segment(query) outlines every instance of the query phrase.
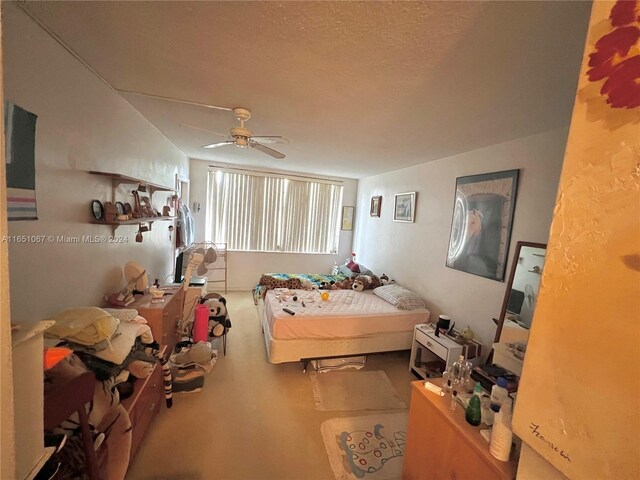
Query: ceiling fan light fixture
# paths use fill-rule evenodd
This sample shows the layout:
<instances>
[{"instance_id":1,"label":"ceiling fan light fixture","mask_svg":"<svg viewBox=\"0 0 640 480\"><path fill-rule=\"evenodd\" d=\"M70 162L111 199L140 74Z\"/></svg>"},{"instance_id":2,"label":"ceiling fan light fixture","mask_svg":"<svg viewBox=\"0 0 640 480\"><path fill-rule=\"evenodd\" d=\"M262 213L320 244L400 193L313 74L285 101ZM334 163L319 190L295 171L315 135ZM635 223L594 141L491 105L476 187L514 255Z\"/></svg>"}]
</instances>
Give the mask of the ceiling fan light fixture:
<instances>
[{"instance_id":1,"label":"ceiling fan light fixture","mask_svg":"<svg viewBox=\"0 0 640 480\"><path fill-rule=\"evenodd\" d=\"M247 148L248 146L248 141L247 137L244 137L240 136L235 138L235 145L238 147L243 148Z\"/></svg>"}]
</instances>

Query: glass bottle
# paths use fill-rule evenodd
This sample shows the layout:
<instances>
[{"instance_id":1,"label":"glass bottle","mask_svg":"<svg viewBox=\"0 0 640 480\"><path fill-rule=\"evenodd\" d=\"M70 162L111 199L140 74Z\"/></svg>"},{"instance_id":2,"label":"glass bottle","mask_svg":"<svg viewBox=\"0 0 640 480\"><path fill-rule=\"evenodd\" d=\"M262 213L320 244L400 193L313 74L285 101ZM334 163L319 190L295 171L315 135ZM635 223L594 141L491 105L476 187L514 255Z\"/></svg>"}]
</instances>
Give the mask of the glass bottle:
<instances>
[{"instance_id":1,"label":"glass bottle","mask_svg":"<svg viewBox=\"0 0 640 480\"><path fill-rule=\"evenodd\" d=\"M465 360L464 355L459 355L458 360L454 361L451 367L451 371L452 371L454 377L460 379L462 378L462 373L464 368Z\"/></svg>"},{"instance_id":2,"label":"glass bottle","mask_svg":"<svg viewBox=\"0 0 640 480\"><path fill-rule=\"evenodd\" d=\"M443 372L443 375L442 388L445 393L446 394L450 394L452 392L453 386L453 381L454 377L450 367Z\"/></svg>"},{"instance_id":3,"label":"glass bottle","mask_svg":"<svg viewBox=\"0 0 640 480\"><path fill-rule=\"evenodd\" d=\"M473 394L469 401L468 405L465 412L465 417L468 423L474 426L480 425L481 421L481 404L482 388L481 383L477 382Z\"/></svg>"},{"instance_id":4,"label":"glass bottle","mask_svg":"<svg viewBox=\"0 0 640 480\"><path fill-rule=\"evenodd\" d=\"M451 399L450 408L453 411L455 411L457 406L457 391L455 390L453 390Z\"/></svg>"}]
</instances>

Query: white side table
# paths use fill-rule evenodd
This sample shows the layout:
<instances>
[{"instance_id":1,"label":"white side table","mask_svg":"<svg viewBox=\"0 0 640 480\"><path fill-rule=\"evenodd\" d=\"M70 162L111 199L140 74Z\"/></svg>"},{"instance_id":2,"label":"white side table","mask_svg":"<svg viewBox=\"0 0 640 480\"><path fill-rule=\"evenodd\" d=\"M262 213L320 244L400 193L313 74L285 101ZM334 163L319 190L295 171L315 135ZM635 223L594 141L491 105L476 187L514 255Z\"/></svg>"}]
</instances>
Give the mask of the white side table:
<instances>
[{"instance_id":1,"label":"white side table","mask_svg":"<svg viewBox=\"0 0 640 480\"><path fill-rule=\"evenodd\" d=\"M435 336L435 327L431 324L421 324L415 326L409 366L409 370L419 377L423 379L427 378L427 365L434 366L438 364L440 371L443 371L457 359L459 355L463 354L463 346L459 344L442 334L439 336Z\"/></svg>"}]
</instances>

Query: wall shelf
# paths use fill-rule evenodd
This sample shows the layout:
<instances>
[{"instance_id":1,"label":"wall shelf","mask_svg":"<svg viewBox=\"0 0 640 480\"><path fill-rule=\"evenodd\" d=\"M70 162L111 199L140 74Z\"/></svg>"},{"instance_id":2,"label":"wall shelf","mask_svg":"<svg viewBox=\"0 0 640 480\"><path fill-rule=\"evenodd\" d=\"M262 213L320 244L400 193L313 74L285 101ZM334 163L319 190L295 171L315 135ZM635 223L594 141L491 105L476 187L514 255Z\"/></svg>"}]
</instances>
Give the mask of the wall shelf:
<instances>
[{"instance_id":1,"label":"wall shelf","mask_svg":"<svg viewBox=\"0 0 640 480\"><path fill-rule=\"evenodd\" d=\"M90 174L97 175L111 179L112 192L111 199L112 203L116 204L116 190L121 185L136 185L133 191L146 192L150 199L155 192L166 192L175 194L176 188L154 183L138 178L116 173L96 171L89 171ZM97 221L92 221L93 224L106 225L110 225L114 236L118 227L125 225L138 225L144 223L149 224L149 230L151 230L151 225L156 221L173 221L177 218L172 215L170 216L153 216L134 218L115 222Z\"/></svg>"},{"instance_id":2,"label":"wall shelf","mask_svg":"<svg viewBox=\"0 0 640 480\"><path fill-rule=\"evenodd\" d=\"M160 216L158 217L147 217L133 218L129 220L118 221L117 223L113 223L97 221L90 222L94 224L111 226L114 234L118 227L128 225L136 225L144 223L149 223L149 230L151 230L151 225L156 221L172 221L177 218L173 216Z\"/></svg>"},{"instance_id":3,"label":"wall shelf","mask_svg":"<svg viewBox=\"0 0 640 480\"><path fill-rule=\"evenodd\" d=\"M148 190L150 197L155 191L175 192L174 188L150 182L137 178L115 173L95 171L89 171L89 174L105 176L111 178L112 182L112 186L115 195L115 189L122 184L133 184L144 185ZM111 200L115 202L115 198Z\"/></svg>"}]
</instances>

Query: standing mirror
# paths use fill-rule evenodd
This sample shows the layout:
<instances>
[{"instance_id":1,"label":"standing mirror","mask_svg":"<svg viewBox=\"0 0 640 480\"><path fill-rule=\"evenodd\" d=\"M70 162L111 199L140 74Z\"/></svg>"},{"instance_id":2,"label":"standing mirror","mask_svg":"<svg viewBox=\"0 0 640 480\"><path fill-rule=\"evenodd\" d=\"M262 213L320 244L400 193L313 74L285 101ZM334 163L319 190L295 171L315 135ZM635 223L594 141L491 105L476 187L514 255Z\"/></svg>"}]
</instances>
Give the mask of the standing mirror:
<instances>
[{"instance_id":1,"label":"standing mirror","mask_svg":"<svg viewBox=\"0 0 640 480\"><path fill-rule=\"evenodd\" d=\"M532 242L517 242L500 315L497 321L497 327L494 342L494 354L493 361L519 375L521 368L521 362L524 357L535 306L538 294L546 253L546 245ZM512 362L514 356L518 361Z\"/></svg>"}]
</instances>

